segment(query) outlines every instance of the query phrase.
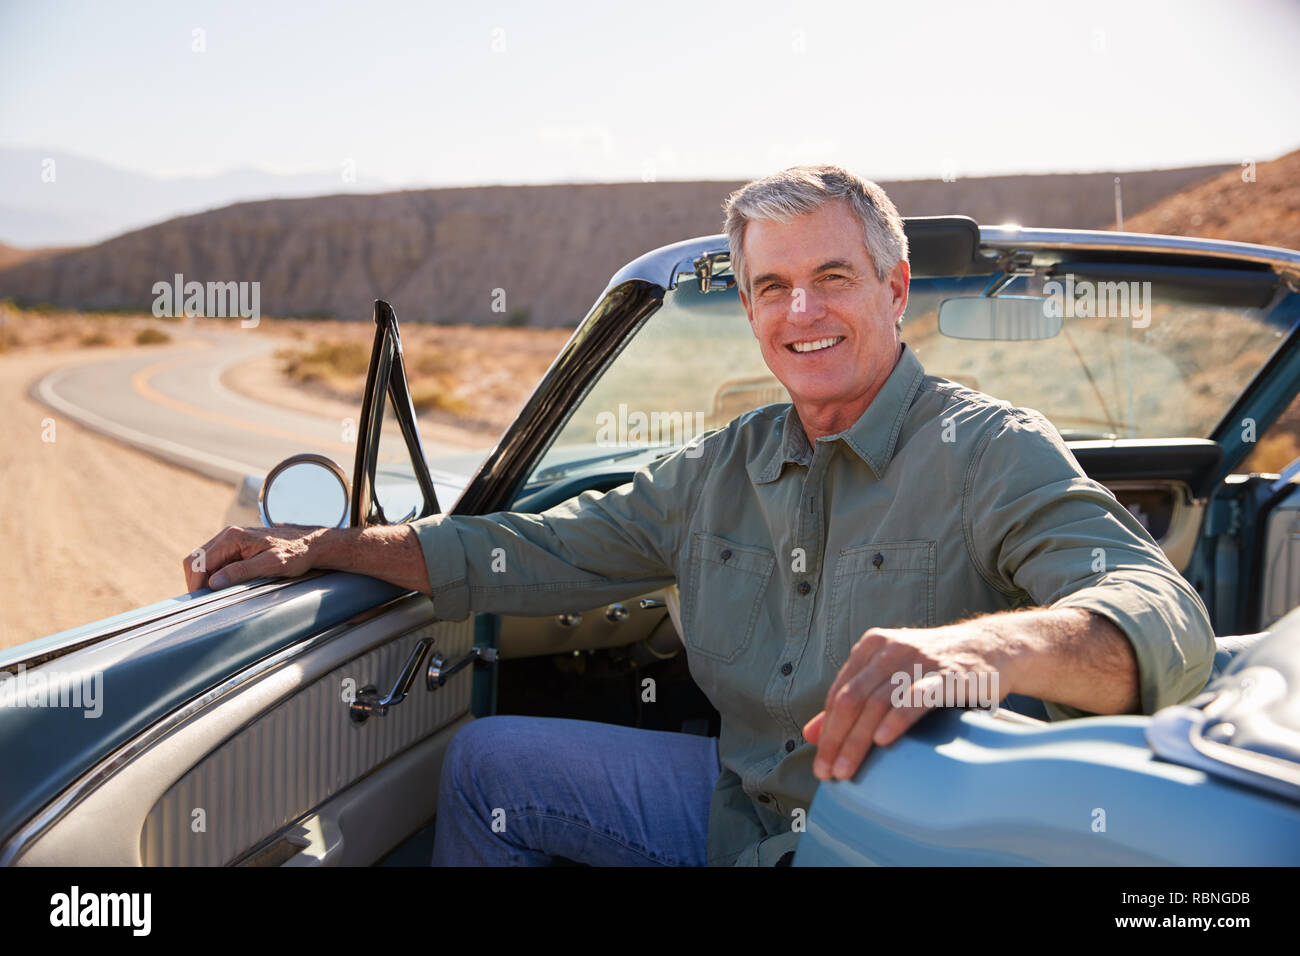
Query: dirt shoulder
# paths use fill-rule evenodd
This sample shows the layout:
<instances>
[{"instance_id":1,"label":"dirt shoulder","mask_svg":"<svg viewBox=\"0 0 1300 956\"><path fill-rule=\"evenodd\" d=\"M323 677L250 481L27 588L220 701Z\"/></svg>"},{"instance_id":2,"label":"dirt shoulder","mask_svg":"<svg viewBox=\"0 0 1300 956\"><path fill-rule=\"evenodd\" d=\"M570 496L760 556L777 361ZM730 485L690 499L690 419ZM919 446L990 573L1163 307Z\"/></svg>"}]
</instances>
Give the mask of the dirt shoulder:
<instances>
[{"instance_id":1,"label":"dirt shoulder","mask_svg":"<svg viewBox=\"0 0 1300 956\"><path fill-rule=\"evenodd\" d=\"M218 532L234 492L231 486L167 464L84 429L28 397L30 384L56 367L108 359L132 351L100 348L47 352L15 352L0 356L0 398L6 413L0 416L0 473L3 477L3 546L0 550L0 647L8 647L183 593L182 557Z\"/></svg>"}]
</instances>

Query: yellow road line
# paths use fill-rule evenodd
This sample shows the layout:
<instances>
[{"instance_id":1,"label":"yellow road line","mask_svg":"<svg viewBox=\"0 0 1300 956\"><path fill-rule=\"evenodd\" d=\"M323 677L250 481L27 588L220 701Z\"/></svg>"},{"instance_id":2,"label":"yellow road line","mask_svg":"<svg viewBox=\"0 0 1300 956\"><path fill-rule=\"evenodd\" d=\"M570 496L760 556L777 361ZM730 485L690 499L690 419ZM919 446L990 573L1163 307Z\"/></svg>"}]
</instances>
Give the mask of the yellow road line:
<instances>
[{"instance_id":1,"label":"yellow road line","mask_svg":"<svg viewBox=\"0 0 1300 956\"><path fill-rule=\"evenodd\" d=\"M356 447L351 444L303 435L296 432L223 414L189 404L162 393L151 386L150 380L162 372L193 358L189 353L156 363L138 371L131 379L131 388L139 395L149 401L182 413L215 423L293 442L296 446L304 444L314 447L325 447L353 453Z\"/></svg>"}]
</instances>

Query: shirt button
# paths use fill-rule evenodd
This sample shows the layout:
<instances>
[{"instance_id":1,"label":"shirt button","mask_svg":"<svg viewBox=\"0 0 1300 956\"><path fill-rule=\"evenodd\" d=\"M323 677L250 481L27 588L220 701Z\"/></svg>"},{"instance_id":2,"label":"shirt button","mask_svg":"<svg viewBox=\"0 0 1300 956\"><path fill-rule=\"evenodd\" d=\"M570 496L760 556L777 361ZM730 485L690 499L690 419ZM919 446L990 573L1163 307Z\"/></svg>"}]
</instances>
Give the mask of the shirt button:
<instances>
[{"instance_id":1,"label":"shirt button","mask_svg":"<svg viewBox=\"0 0 1300 956\"><path fill-rule=\"evenodd\" d=\"M732 551L729 549L724 549L720 555L721 560L725 562L729 560L732 556Z\"/></svg>"},{"instance_id":2,"label":"shirt button","mask_svg":"<svg viewBox=\"0 0 1300 956\"><path fill-rule=\"evenodd\" d=\"M796 588L801 595L807 595L811 589L811 585L806 581L801 581Z\"/></svg>"},{"instance_id":3,"label":"shirt button","mask_svg":"<svg viewBox=\"0 0 1300 956\"><path fill-rule=\"evenodd\" d=\"M790 739L785 742L785 748L787 752L792 752L796 747L796 742L792 739Z\"/></svg>"},{"instance_id":4,"label":"shirt button","mask_svg":"<svg viewBox=\"0 0 1300 956\"><path fill-rule=\"evenodd\" d=\"M785 662L781 667L781 674L784 676L788 676L792 673L793 667L791 663Z\"/></svg>"}]
</instances>

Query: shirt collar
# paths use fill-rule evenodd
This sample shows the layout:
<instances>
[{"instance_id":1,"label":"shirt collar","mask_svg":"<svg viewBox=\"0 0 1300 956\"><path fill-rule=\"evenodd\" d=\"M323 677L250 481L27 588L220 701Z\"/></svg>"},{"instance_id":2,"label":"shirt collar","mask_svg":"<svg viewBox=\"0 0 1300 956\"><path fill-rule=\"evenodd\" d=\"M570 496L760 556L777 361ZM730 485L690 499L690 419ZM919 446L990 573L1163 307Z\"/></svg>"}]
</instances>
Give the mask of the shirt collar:
<instances>
[{"instance_id":1,"label":"shirt collar","mask_svg":"<svg viewBox=\"0 0 1300 956\"><path fill-rule=\"evenodd\" d=\"M913 351L904 343L897 363L881 389L854 425L839 433L818 440L827 442L842 440L869 466L879 480L892 457L897 439L909 409L925 375L924 369ZM809 464L812 450L796 411L792 404L779 420L782 432L775 454L765 461L760 459L751 466L750 475L757 484L777 480L785 463Z\"/></svg>"}]
</instances>

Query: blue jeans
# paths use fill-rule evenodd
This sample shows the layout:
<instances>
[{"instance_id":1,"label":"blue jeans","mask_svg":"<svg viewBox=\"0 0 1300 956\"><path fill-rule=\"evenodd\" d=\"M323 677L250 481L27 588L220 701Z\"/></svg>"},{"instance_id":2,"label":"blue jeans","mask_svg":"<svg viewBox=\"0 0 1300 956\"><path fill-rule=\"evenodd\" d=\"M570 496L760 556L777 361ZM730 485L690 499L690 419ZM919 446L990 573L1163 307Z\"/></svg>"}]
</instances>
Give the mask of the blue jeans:
<instances>
[{"instance_id":1,"label":"blue jeans","mask_svg":"<svg viewBox=\"0 0 1300 956\"><path fill-rule=\"evenodd\" d=\"M581 720L502 715L479 718L457 732L444 759L436 817L432 865L551 866L557 857L594 866L705 866L709 806L714 785L720 773L716 738L631 728Z\"/></svg>"}]
</instances>

